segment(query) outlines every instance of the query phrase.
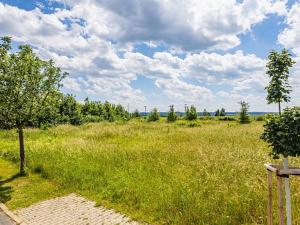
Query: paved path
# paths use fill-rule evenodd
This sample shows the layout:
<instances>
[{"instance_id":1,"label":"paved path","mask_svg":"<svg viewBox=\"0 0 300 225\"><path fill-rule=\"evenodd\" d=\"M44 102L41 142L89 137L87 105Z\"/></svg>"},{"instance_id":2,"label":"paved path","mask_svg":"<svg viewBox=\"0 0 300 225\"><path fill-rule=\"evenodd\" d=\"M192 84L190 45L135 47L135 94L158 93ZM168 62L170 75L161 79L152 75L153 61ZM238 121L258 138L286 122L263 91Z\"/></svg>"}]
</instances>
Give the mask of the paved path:
<instances>
[{"instance_id":1,"label":"paved path","mask_svg":"<svg viewBox=\"0 0 300 225\"><path fill-rule=\"evenodd\" d=\"M11 220L10 217L9 217L5 214L1 208L0 209L0 225L16 225L17 223Z\"/></svg>"},{"instance_id":2,"label":"paved path","mask_svg":"<svg viewBox=\"0 0 300 225\"><path fill-rule=\"evenodd\" d=\"M95 202L89 201L82 197L75 194L71 194L66 196L53 199L41 202L25 208L15 211L15 214L19 216L26 224L31 225L99 225L103 224L108 225L115 225L119 224L126 225L138 225L138 223L130 220L129 218L112 210L107 209L102 207L95 207Z\"/></svg>"}]
</instances>

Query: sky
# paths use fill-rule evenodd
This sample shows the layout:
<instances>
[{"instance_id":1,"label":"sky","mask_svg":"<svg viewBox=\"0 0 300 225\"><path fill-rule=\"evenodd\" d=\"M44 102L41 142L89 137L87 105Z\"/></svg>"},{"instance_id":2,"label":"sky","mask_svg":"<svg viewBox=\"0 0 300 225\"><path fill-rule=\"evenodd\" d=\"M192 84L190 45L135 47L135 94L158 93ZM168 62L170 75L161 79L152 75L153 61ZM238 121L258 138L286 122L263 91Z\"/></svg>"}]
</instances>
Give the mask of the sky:
<instances>
[{"instance_id":1,"label":"sky","mask_svg":"<svg viewBox=\"0 0 300 225\"><path fill-rule=\"evenodd\" d=\"M247 101L250 105L250 111L277 111L277 105L267 105L265 88L269 79L265 73L268 53L273 49L279 51L287 47L296 63L290 72L290 81L292 88L292 101L284 106L300 105L300 0L294 0L149 0L36 0L0 0L0 36L12 36L14 49L23 44L30 44L37 55L46 60L51 59L69 75L63 82L62 92L75 95L78 100L82 101L87 97L92 100L108 101L121 104L131 111L136 109L143 111L145 105L149 109L156 107L161 111L166 111L172 103L177 111L183 111L185 105L195 105L198 111L214 111L218 108L224 107L228 111L239 111L239 101Z\"/></svg>"}]
</instances>

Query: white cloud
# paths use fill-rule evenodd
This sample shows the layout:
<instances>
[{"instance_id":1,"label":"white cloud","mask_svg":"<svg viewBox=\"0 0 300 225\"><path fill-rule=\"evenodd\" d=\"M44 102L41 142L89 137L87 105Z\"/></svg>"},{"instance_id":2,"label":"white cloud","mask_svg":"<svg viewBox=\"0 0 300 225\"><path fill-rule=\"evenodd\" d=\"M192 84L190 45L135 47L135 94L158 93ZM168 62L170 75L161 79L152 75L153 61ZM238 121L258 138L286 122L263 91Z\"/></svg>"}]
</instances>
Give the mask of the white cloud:
<instances>
[{"instance_id":1,"label":"white cloud","mask_svg":"<svg viewBox=\"0 0 300 225\"><path fill-rule=\"evenodd\" d=\"M141 1L137 0L127 0L125 5L118 0L82 0L80 1L64 1L72 7L72 11L80 9L87 12L88 5L87 26L88 31L95 34L97 33L124 42L163 42L168 45L181 48L187 50L222 49L227 49L237 46L240 42L238 35L251 30L252 26L262 21L271 13L275 13L282 15L286 13L286 1L278 0L246 0L241 3L239 3L234 0L221 0L217 1L205 0L200 1L196 0L145 0ZM98 19L98 15L103 15L99 18Z\"/></svg>"},{"instance_id":2,"label":"white cloud","mask_svg":"<svg viewBox=\"0 0 300 225\"><path fill-rule=\"evenodd\" d=\"M29 43L34 47L37 54L46 59L53 58L58 65L71 74L64 82L64 88L78 95L91 95L117 103L130 104L136 107L142 107L147 103L147 99L141 90L134 89L131 84L138 76L144 76L150 78L157 87L161 89L165 97L170 99L172 104L183 102L194 104L208 105L223 104L215 98L215 94L209 86L218 86L218 95L228 99L233 98L247 98L256 101L252 93L261 95L265 84L264 71L265 61L252 54L246 54L241 51L223 54L210 52L215 49L226 49L235 47L240 43L239 35L249 31L256 24L264 20L270 13L285 14L285 1L273 0L246 0L241 3L231 0L212 1L208 0L201 1L195 0L182 1L178 0L128 0L125 5L116 0L81 0L77 1L64 1L71 9L56 9L53 13L45 14L39 9L28 11L0 3L0 36L9 35L19 42L24 43ZM168 47L169 51L157 52L151 57L133 51L135 43L145 42L150 48L155 48L161 43ZM180 52L186 53L186 57L180 58L173 53ZM233 108L236 102L228 103L227 107ZM160 106L165 110L168 105ZM194 79L198 82L189 82ZM226 91L221 89L226 86Z\"/></svg>"},{"instance_id":3,"label":"white cloud","mask_svg":"<svg viewBox=\"0 0 300 225\"><path fill-rule=\"evenodd\" d=\"M300 7L300 3L295 3L292 7L288 13L286 18L286 22L288 26L279 34L278 39L279 43L286 47L287 48L292 49L293 52L299 56L300 56Z\"/></svg>"}]
</instances>

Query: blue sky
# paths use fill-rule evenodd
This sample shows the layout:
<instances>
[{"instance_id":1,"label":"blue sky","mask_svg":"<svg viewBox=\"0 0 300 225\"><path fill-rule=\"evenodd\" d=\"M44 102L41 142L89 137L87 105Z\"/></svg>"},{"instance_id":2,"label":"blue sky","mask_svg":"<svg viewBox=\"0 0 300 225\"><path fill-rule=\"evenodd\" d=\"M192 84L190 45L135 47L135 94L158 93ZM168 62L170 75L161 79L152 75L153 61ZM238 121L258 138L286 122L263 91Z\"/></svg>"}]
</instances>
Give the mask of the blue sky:
<instances>
[{"instance_id":1,"label":"blue sky","mask_svg":"<svg viewBox=\"0 0 300 225\"><path fill-rule=\"evenodd\" d=\"M157 107L162 111L167 110L170 104L174 104L176 109L182 111L185 104L196 105L199 112L205 108L211 112L223 106L228 111L239 111L238 101L244 100L250 103L251 111L276 111L276 106L266 104L264 88L268 81L264 71L268 52L272 49L280 50L285 47L292 53L297 65L292 69L290 81L293 87L292 102L287 105L300 105L300 80L300 5L299 1L259 0L246 0L242 1L226 0L213 1L209 0L198 1L194 0L129 0L125 3L121 0L80 0L76 1L60 0L42 1L0 0L0 36L8 35L13 37L15 47L21 44L31 44L39 56L45 59L54 59L57 65L70 74L64 81L63 92L75 94L78 100L83 100L87 95L90 99L120 103L132 110L137 109L142 111L145 105L149 108Z\"/></svg>"}]
</instances>

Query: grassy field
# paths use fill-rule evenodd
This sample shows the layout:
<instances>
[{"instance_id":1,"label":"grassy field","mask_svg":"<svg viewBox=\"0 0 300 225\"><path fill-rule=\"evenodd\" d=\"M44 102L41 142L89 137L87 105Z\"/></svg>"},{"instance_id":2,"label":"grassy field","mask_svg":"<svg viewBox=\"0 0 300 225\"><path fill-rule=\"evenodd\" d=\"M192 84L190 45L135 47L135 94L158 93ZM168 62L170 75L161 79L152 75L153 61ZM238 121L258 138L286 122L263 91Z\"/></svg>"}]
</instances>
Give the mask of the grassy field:
<instances>
[{"instance_id":1,"label":"grassy field","mask_svg":"<svg viewBox=\"0 0 300 225\"><path fill-rule=\"evenodd\" d=\"M54 185L48 193L33 185L28 189L19 189L19 185L13 186L18 194L12 194L9 206L16 208L25 205L21 191L25 196L28 192L44 192L39 196L35 197L32 201L51 197L55 191L51 190L59 189L57 193L76 192L96 201L100 204L110 207L127 214L136 219L156 224L266 224L266 203L267 199L266 174L263 164L272 161L268 155L268 147L260 138L263 122L254 122L248 125L241 125L236 122L218 121L199 121L195 123L188 123L184 121L178 121L173 124L162 122L151 123L136 121L125 122L89 124L78 127L64 125L44 131L42 130L29 129L25 131L25 139L27 158L27 165L32 173L28 177L23 179L41 179L38 183L42 186ZM0 154L7 159L17 163L18 157L17 131L0 131ZM295 209L300 202L300 190L297 178L293 178L292 186L295 224L300 224L300 211ZM294 164L299 164L299 160L291 159ZM0 168L2 179L4 170ZM0 165L6 162L0 160Z\"/></svg>"}]
</instances>

